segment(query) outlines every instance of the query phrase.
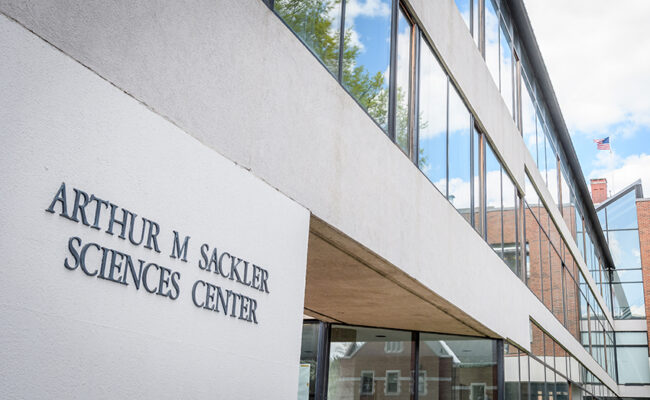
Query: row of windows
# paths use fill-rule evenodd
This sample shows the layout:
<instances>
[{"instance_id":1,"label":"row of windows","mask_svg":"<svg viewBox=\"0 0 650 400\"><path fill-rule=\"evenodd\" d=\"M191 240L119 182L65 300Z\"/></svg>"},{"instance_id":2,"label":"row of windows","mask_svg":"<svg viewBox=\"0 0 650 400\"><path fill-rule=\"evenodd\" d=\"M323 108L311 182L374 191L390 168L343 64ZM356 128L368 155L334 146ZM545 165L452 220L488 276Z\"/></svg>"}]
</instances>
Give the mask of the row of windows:
<instances>
[{"instance_id":1,"label":"row of windows","mask_svg":"<svg viewBox=\"0 0 650 400\"><path fill-rule=\"evenodd\" d=\"M331 400L376 398L411 399L416 393L419 399L444 400L464 399L477 400L498 400L498 376L497 371L500 355L497 351L498 340L474 337L341 325L330 325L308 319L303 326L303 338L301 350L301 365L309 366L304 376L309 377L310 399L326 398Z\"/></svg>"},{"instance_id":2,"label":"row of windows","mask_svg":"<svg viewBox=\"0 0 650 400\"><path fill-rule=\"evenodd\" d=\"M416 395L418 399L444 400L464 399L473 400L495 400L500 398L499 387L505 388L503 398L507 400L569 399L569 380L576 391L581 390L584 398L611 398L615 395L582 364L536 325L531 323L530 354L504 341L485 338L344 325L328 324L314 320L304 320L301 349L301 387L309 387L309 393L305 393L304 398L319 399L361 399L374 398L411 399Z\"/></svg>"},{"instance_id":3,"label":"row of windows","mask_svg":"<svg viewBox=\"0 0 650 400\"><path fill-rule=\"evenodd\" d=\"M507 7L500 0L454 0L470 31L507 106L521 131L524 140L545 182L554 201L559 208L605 301L611 310L611 296L608 276L602 263L601 251L594 244L594 232L585 221L579 204L580 200L575 191L576 184L567 167L567 161L558 144L552 123L542 95L538 90L534 75L526 62L526 52L518 41L517 35L510 19ZM534 205L543 206L538 201Z\"/></svg>"},{"instance_id":4,"label":"row of windows","mask_svg":"<svg viewBox=\"0 0 650 400\"><path fill-rule=\"evenodd\" d=\"M599 208L597 213L605 234L616 268L612 272L612 279L613 313L615 319L642 319L646 316L643 284L641 268L640 245L637 216L636 201L636 192L633 187L628 192L618 196Z\"/></svg>"},{"instance_id":5,"label":"row of windows","mask_svg":"<svg viewBox=\"0 0 650 400\"><path fill-rule=\"evenodd\" d=\"M534 76L528 65L525 51L519 41L506 6L501 0L454 0L472 35L500 92L507 107L520 130L527 146L556 204L562 209L562 205L576 204L575 186L566 166L566 159L559 148L552 124L541 93L538 92ZM567 218L567 225L571 226L573 222Z\"/></svg>"},{"instance_id":6,"label":"row of windows","mask_svg":"<svg viewBox=\"0 0 650 400\"><path fill-rule=\"evenodd\" d=\"M540 298L566 326L571 321L576 327L579 313L571 308L577 297L567 299L566 291L578 293L577 272L566 273L574 278L564 284L563 260L577 271L577 262L563 258L564 245L558 232L538 229L536 241L522 240L525 219L522 200L511 178L496 155L485 135L479 131L472 115L449 76L437 58L433 47L410 17L406 7L397 0L376 0L372 12L361 12L358 2L351 0L274 0L273 9L313 52L333 75L475 229L516 274L531 285L535 279L528 281L526 277L544 274L554 278L554 284L544 283ZM502 10L488 0L487 4L496 19L486 16L486 20L495 27L496 34L486 34L486 54L493 54L491 71L498 71L497 87L512 101L507 101L515 119L518 102L513 93L515 80L511 35ZM584 224L575 196L568 195L569 203L562 211L575 237ZM558 175L556 169L544 169L546 178ZM591 244L591 252L596 251L590 234L582 242ZM555 227L545 211L544 224ZM538 200L535 207L541 211L545 206ZM580 338L578 329L574 329L576 339ZM554 199L558 201L560 194L559 188ZM498 53L490 53L496 47Z\"/></svg>"},{"instance_id":7,"label":"row of windows","mask_svg":"<svg viewBox=\"0 0 650 400\"><path fill-rule=\"evenodd\" d=\"M505 400L541 399L548 400L560 400L572 398L569 394L569 381L571 381L573 389L581 392L580 398L615 398L615 394L582 364L536 325L531 323L531 354L527 353L510 344L505 343L504 351Z\"/></svg>"},{"instance_id":8,"label":"row of windows","mask_svg":"<svg viewBox=\"0 0 650 400\"><path fill-rule=\"evenodd\" d=\"M273 9L305 43L386 133L393 138L400 149L411 158L434 185L506 262L512 270L520 274L522 262L519 255L518 220L506 216L509 212L515 215L519 202L516 188L511 178L500 163L486 137L477 128L472 115L450 78L441 65L432 47L403 6L396 1L380 0L375 3L375 10L371 13L360 13L356 1L314 0L275 0Z\"/></svg>"},{"instance_id":9,"label":"row of windows","mask_svg":"<svg viewBox=\"0 0 650 400\"><path fill-rule=\"evenodd\" d=\"M526 196L524 202L524 240L526 252L526 283L535 294L577 340L581 341L584 346L593 357L612 377L616 377L613 341L613 330L593 292L587 282L575 259L546 208L538 202L539 194L526 176ZM534 205L527 203L532 197Z\"/></svg>"}]
</instances>

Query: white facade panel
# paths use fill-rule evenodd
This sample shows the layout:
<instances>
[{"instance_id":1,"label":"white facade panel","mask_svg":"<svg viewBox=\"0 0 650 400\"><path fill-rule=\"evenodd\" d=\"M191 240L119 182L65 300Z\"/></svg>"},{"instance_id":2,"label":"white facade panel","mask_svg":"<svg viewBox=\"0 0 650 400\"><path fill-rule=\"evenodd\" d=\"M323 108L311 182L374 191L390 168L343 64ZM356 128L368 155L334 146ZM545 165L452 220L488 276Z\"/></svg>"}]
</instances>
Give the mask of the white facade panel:
<instances>
[{"instance_id":1,"label":"white facade panel","mask_svg":"<svg viewBox=\"0 0 650 400\"><path fill-rule=\"evenodd\" d=\"M15 398L295 398L297 388L309 217L308 211L214 151L6 17L0 15L0 163L3 206L0 210L1 231L0 328L0 398ZM122 208L137 214L134 239L137 243L142 216L157 223L149 248L119 237L120 225L114 222L114 235L107 233L112 205L99 205L98 229L93 229L97 200L86 206L87 226L78 210L78 222L72 221L76 188L116 205L116 215L123 216ZM228 313L206 309L195 305L205 303L205 284L199 284L193 301L193 286L196 281L217 285L229 301ZM223 257L222 269L229 277L200 269L202 244L208 258L215 246ZM189 237L185 263L180 252L173 259L173 230ZM47 211L64 181L66 185L66 219L62 201L53 201L54 214ZM132 258L135 273L126 266L126 254ZM235 266L241 279L231 270L234 258L243 260ZM83 271L80 250L87 247Z\"/></svg>"}]
</instances>

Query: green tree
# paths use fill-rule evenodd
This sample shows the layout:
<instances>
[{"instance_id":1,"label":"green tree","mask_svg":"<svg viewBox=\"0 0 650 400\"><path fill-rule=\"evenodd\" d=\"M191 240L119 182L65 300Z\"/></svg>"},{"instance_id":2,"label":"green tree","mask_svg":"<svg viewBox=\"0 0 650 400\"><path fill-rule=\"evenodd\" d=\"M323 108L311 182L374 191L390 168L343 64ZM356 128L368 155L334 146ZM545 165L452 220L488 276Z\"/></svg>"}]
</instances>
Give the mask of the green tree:
<instances>
[{"instance_id":1,"label":"green tree","mask_svg":"<svg viewBox=\"0 0 650 400\"><path fill-rule=\"evenodd\" d=\"M307 45L319 58L332 74L337 76L340 67L342 71L343 84L356 99L368 112L379 125L386 129L388 125L388 93L383 72L379 71L373 74L368 71L364 65L359 65L357 61L361 49L352 43L352 30L348 28L344 33L342 65L339 66L340 36L340 24L339 19L341 4L341 0L275 0L274 9L290 27ZM400 89L397 94L396 127L396 140L401 147L406 148L408 142L407 131L408 133L409 113L405 102L401 100L407 95ZM419 160L420 166L426 164L426 160L421 150ZM420 122L420 127L426 126L427 122Z\"/></svg>"}]
</instances>

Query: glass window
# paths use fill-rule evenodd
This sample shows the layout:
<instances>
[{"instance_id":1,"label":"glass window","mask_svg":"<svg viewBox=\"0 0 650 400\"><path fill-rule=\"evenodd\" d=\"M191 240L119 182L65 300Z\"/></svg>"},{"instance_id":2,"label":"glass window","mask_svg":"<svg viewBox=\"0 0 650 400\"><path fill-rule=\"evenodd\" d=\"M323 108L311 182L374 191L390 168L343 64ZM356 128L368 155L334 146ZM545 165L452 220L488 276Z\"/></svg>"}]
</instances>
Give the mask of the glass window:
<instances>
[{"instance_id":1,"label":"glass window","mask_svg":"<svg viewBox=\"0 0 650 400\"><path fill-rule=\"evenodd\" d=\"M472 0L472 6L473 4L472 13L472 28L471 32L474 39L474 41L477 47L479 47L479 0Z\"/></svg>"},{"instance_id":2,"label":"glass window","mask_svg":"<svg viewBox=\"0 0 650 400\"><path fill-rule=\"evenodd\" d=\"M472 189L473 193L473 197L474 227L477 232L482 235L483 231L483 222L481 216L482 214L481 209L483 206L481 198L481 183L480 170L481 162L483 159L483 136L474 126L472 138L472 157L473 169L472 173L473 187Z\"/></svg>"},{"instance_id":3,"label":"glass window","mask_svg":"<svg viewBox=\"0 0 650 400\"><path fill-rule=\"evenodd\" d=\"M504 366L505 400L519 400L520 386L520 382L519 375L520 371L519 360L519 352L516 347L508 343L504 343Z\"/></svg>"},{"instance_id":4,"label":"glass window","mask_svg":"<svg viewBox=\"0 0 650 400\"><path fill-rule=\"evenodd\" d=\"M650 383L650 369L648 359L648 347L617 347L617 354L618 376L620 384L633 383Z\"/></svg>"},{"instance_id":5,"label":"glass window","mask_svg":"<svg viewBox=\"0 0 650 400\"><path fill-rule=\"evenodd\" d=\"M328 382L328 399L360 399L363 391L373 390L377 393L391 394L393 399L410 399L411 369L411 332L372 328L341 326L333 325L331 329L330 362ZM374 382L374 388L370 388L370 371L372 371ZM385 378L380 381L378 377ZM365 375L365 379L359 379Z\"/></svg>"},{"instance_id":6,"label":"glass window","mask_svg":"<svg viewBox=\"0 0 650 400\"><path fill-rule=\"evenodd\" d=\"M648 337L646 332L615 332L617 345L648 345Z\"/></svg>"},{"instance_id":7,"label":"glass window","mask_svg":"<svg viewBox=\"0 0 650 400\"><path fill-rule=\"evenodd\" d=\"M545 182L547 182L546 173L546 150L547 146L546 143L547 139L544 132L543 123L541 118L539 109L537 109L536 127L538 148L537 150L538 154L537 164L539 171Z\"/></svg>"},{"instance_id":8,"label":"glass window","mask_svg":"<svg viewBox=\"0 0 650 400\"><path fill-rule=\"evenodd\" d=\"M562 289L563 289L562 276L562 262L560 257L554 248L551 246L551 256L550 260L551 264L551 280L552 304L553 302L552 311L556 317L563 325L565 324L564 313L564 301Z\"/></svg>"},{"instance_id":9,"label":"glass window","mask_svg":"<svg viewBox=\"0 0 650 400\"><path fill-rule=\"evenodd\" d=\"M520 277L520 273L518 263L519 256L518 251L519 247L517 233L517 225L519 217L517 204L518 198L515 186L511 179L505 170L502 170L502 179L503 191L502 195L503 209L503 259L512 271Z\"/></svg>"},{"instance_id":10,"label":"glass window","mask_svg":"<svg viewBox=\"0 0 650 400\"><path fill-rule=\"evenodd\" d=\"M361 371L361 395L370 395L374 394L374 384L375 380L374 375L374 371Z\"/></svg>"},{"instance_id":11,"label":"glass window","mask_svg":"<svg viewBox=\"0 0 650 400\"><path fill-rule=\"evenodd\" d=\"M486 175L485 179L486 205L486 215L487 221L486 230L488 242L497 253L502 257L502 245L503 241L502 228L502 188L501 177L502 175L500 162L496 157L489 142L485 147L485 152L486 166L485 171Z\"/></svg>"},{"instance_id":12,"label":"glass window","mask_svg":"<svg viewBox=\"0 0 650 400\"><path fill-rule=\"evenodd\" d=\"M388 86L390 70L391 1L387 0L375 0L373 13L359 13L361 6L357 0L346 1L345 33L343 65L343 84L357 100L383 129L387 130L388 106Z\"/></svg>"},{"instance_id":13,"label":"glass window","mask_svg":"<svg viewBox=\"0 0 650 400\"><path fill-rule=\"evenodd\" d=\"M299 392L308 394L309 398L313 398L315 391L315 381L317 364L318 336L320 323L317 321L304 321L303 323L301 347L300 364Z\"/></svg>"},{"instance_id":14,"label":"glass window","mask_svg":"<svg viewBox=\"0 0 650 400\"><path fill-rule=\"evenodd\" d=\"M614 318L619 319L630 319L645 318L645 308L643 288L643 283L639 282L639 283L612 283L612 289L614 301Z\"/></svg>"},{"instance_id":15,"label":"glass window","mask_svg":"<svg viewBox=\"0 0 650 400\"><path fill-rule=\"evenodd\" d=\"M397 57L397 92L396 97L397 101L396 118L396 134L395 139L397 144L406 154L410 154L409 136L409 103L411 64L411 40L413 36L413 26L400 7L399 11L398 22Z\"/></svg>"},{"instance_id":16,"label":"glass window","mask_svg":"<svg viewBox=\"0 0 650 400\"><path fill-rule=\"evenodd\" d=\"M522 119L522 134L527 147L529 150L537 166L539 167L537 149L536 118L535 109L531 94L532 90L525 75L522 74L522 87L523 89L521 94L522 102L521 106L522 110L521 121Z\"/></svg>"},{"instance_id":17,"label":"glass window","mask_svg":"<svg viewBox=\"0 0 650 400\"><path fill-rule=\"evenodd\" d=\"M446 196L446 176L447 158L446 154L447 112L447 77L436 57L425 40L421 39L419 98L419 131L418 135L419 159L418 166L434 185Z\"/></svg>"},{"instance_id":18,"label":"glass window","mask_svg":"<svg viewBox=\"0 0 650 400\"><path fill-rule=\"evenodd\" d=\"M545 143L546 147L546 173L547 181L546 179L547 186L555 204L558 205L558 196L559 190L558 186L557 155L551 143L550 134L547 130L547 135Z\"/></svg>"},{"instance_id":19,"label":"glass window","mask_svg":"<svg viewBox=\"0 0 650 400\"><path fill-rule=\"evenodd\" d=\"M622 282L640 282L643 280L642 275L642 269L624 270L617 269L612 271L613 277L613 282L617 283Z\"/></svg>"},{"instance_id":20,"label":"glass window","mask_svg":"<svg viewBox=\"0 0 650 400\"><path fill-rule=\"evenodd\" d=\"M529 394L530 390L529 385L530 385L529 380L529 357L525 352L520 352L519 362L520 370L520 383L521 400L529 400Z\"/></svg>"},{"instance_id":21,"label":"glass window","mask_svg":"<svg viewBox=\"0 0 650 400\"><path fill-rule=\"evenodd\" d=\"M427 371L427 394L420 392L419 399L440 399L442 393L446 393L452 399L487 400L497 398L497 364L496 341L488 339L482 339L459 336L422 333L420 337L419 356L420 368Z\"/></svg>"},{"instance_id":22,"label":"glass window","mask_svg":"<svg viewBox=\"0 0 650 400\"><path fill-rule=\"evenodd\" d=\"M638 230L628 230L624 231L609 231L608 233L610 250L614 263L617 268L625 268L623 269L641 267L640 254L640 246Z\"/></svg>"},{"instance_id":23,"label":"glass window","mask_svg":"<svg viewBox=\"0 0 650 400\"><path fill-rule=\"evenodd\" d=\"M526 268L528 280L527 282L529 287L541 301L543 297L542 293L541 266L540 258L541 256L541 242L540 238L543 233L541 233L539 225L530 207L526 207L525 214L525 245L530 250L526 261Z\"/></svg>"},{"instance_id":24,"label":"glass window","mask_svg":"<svg viewBox=\"0 0 650 400\"><path fill-rule=\"evenodd\" d=\"M496 84L497 88L500 88L499 77L500 58L499 45L499 17L496 10L497 10L493 0L485 0L485 59L489 70Z\"/></svg>"},{"instance_id":25,"label":"glass window","mask_svg":"<svg viewBox=\"0 0 650 400\"><path fill-rule=\"evenodd\" d=\"M337 75L338 71L340 40L340 30L341 4L340 0L275 0L274 9L285 22L291 28L325 65L332 74ZM351 40L346 37L346 41Z\"/></svg>"},{"instance_id":26,"label":"glass window","mask_svg":"<svg viewBox=\"0 0 650 400\"><path fill-rule=\"evenodd\" d=\"M503 98L510 113L514 116L513 108L514 98L513 82L514 80L513 76L514 72L513 67L513 59L511 47L511 40L502 22L500 29L500 90Z\"/></svg>"},{"instance_id":27,"label":"glass window","mask_svg":"<svg viewBox=\"0 0 650 400\"><path fill-rule=\"evenodd\" d=\"M471 138L471 122L470 113L456 90L450 82L449 84L449 105L448 142L449 146L448 151L449 156L448 161L448 184L449 190L448 195L448 199L461 214L471 223L471 207L470 180L471 166L470 162Z\"/></svg>"},{"instance_id":28,"label":"glass window","mask_svg":"<svg viewBox=\"0 0 650 400\"><path fill-rule=\"evenodd\" d=\"M598 211L597 212L597 216L601 227L604 232L607 228L606 227L606 218L605 214L606 212L606 208L604 208Z\"/></svg>"},{"instance_id":29,"label":"glass window","mask_svg":"<svg viewBox=\"0 0 650 400\"><path fill-rule=\"evenodd\" d=\"M638 226L637 222L636 203L635 191L631 191L614 202L607 206L607 222L609 230L616 229L634 229Z\"/></svg>"}]
</instances>

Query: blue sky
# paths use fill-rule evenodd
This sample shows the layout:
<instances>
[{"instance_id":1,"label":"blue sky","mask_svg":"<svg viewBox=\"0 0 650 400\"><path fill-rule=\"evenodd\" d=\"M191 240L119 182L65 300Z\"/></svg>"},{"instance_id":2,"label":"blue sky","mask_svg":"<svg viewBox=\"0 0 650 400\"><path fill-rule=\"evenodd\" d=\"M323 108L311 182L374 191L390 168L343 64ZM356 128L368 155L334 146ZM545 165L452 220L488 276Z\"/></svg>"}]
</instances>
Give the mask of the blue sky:
<instances>
[{"instance_id":1,"label":"blue sky","mask_svg":"<svg viewBox=\"0 0 650 400\"><path fill-rule=\"evenodd\" d=\"M650 0L623 0L613 7L610 2L603 0L524 0L559 102L587 182L592 178L606 177L612 194L639 179L643 180L646 197L650 197L650 37L647 33L647 18L650 14ZM346 20L355 24L356 40L362 50L357 60L373 73L386 70L388 59L389 0L349 0ZM610 136L612 151L598 151L593 140Z\"/></svg>"},{"instance_id":2,"label":"blue sky","mask_svg":"<svg viewBox=\"0 0 650 400\"><path fill-rule=\"evenodd\" d=\"M577 153L587 182L591 178L606 177L612 194L639 179L643 180L645 196L650 198L650 37L647 33L647 20L650 15L650 0L622 0L614 5L608 0L525 0L530 19ZM597 150L593 140L610 136L612 152Z\"/></svg>"}]
</instances>

